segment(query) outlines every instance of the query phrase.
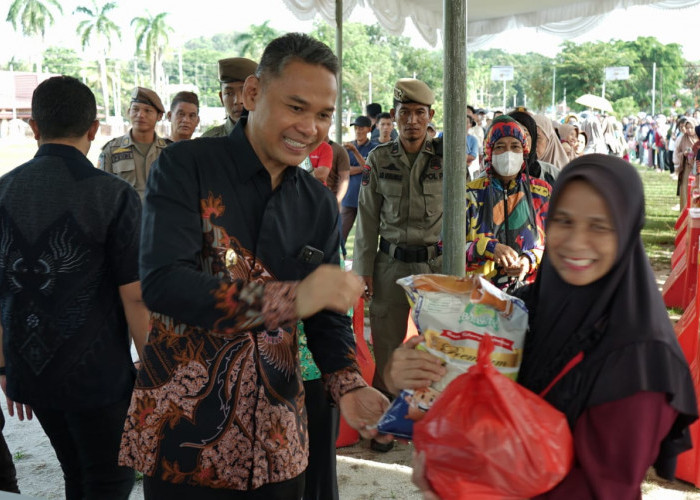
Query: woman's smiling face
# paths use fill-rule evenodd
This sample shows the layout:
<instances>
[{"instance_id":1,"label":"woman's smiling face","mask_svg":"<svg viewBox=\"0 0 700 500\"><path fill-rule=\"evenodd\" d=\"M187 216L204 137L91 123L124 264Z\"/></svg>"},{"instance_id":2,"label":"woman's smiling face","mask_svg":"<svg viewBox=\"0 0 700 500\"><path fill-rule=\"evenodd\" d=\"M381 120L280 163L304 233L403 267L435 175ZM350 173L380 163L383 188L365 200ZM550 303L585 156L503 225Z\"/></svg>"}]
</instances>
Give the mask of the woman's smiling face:
<instances>
[{"instance_id":1,"label":"woman's smiling face","mask_svg":"<svg viewBox=\"0 0 700 500\"><path fill-rule=\"evenodd\" d=\"M608 207L603 197L587 182L580 180L573 180L565 187L558 200L556 206L548 215L546 238L546 251L553 266L563 281L575 286L584 286L594 282L606 275L612 268L616 260L617 248L617 232Z\"/></svg>"}]
</instances>

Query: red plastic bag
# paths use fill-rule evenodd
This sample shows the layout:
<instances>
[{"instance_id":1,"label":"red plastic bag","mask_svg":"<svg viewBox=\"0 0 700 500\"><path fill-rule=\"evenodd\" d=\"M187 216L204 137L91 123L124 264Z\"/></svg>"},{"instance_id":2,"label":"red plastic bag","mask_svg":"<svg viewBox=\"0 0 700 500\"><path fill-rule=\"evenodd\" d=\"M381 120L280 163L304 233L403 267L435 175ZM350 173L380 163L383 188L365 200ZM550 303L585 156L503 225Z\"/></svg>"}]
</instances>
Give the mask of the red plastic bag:
<instances>
[{"instance_id":1,"label":"red plastic bag","mask_svg":"<svg viewBox=\"0 0 700 500\"><path fill-rule=\"evenodd\" d=\"M550 490L564 478L573 465L573 439L565 416L541 398L498 372L489 361L494 346L489 335L485 335L480 345L476 364L449 384L421 421L415 424L413 433L415 448L426 453L426 476L435 492L445 500L483 500L490 499L529 498Z\"/></svg>"}]
</instances>

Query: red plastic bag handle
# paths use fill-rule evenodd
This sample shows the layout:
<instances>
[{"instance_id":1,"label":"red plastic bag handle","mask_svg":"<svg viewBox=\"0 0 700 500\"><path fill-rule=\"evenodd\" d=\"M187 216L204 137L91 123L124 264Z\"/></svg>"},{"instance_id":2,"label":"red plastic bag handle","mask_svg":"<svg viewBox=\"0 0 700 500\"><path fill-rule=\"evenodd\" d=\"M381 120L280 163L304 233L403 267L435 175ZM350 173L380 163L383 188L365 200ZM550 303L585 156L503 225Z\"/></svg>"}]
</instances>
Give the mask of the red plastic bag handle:
<instances>
[{"instance_id":1,"label":"red plastic bag handle","mask_svg":"<svg viewBox=\"0 0 700 500\"><path fill-rule=\"evenodd\" d=\"M553 387L557 383L572 369L583 360L584 356L583 351L580 351L577 355L568 362L560 372L548 385L544 390L539 393L540 397L544 398L547 394Z\"/></svg>"}]
</instances>

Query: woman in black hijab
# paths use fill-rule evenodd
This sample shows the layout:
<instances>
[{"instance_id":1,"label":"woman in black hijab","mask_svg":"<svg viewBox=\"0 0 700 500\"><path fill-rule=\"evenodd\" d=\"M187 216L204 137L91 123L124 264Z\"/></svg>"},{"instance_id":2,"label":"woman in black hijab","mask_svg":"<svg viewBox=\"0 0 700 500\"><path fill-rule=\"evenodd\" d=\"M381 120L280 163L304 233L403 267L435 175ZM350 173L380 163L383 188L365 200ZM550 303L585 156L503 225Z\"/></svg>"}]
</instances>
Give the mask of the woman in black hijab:
<instances>
[{"instance_id":1,"label":"woman in black hijab","mask_svg":"<svg viewBox=\"0 0 700 500\"><path fill-rule=\"evenodd\" d=\"M697 418L698 410L688 365L679 346L642 244L640 233L644 223L644 198L641 180L635 169L626 161L606 155L590 154L573 161L562 171L551 199L546 230L546 250L537 280L524 297L530 311L530 332L527 338L518 382L539 394L566 415L574 435L576 462L573 471L544 498L640 498L640 485L649 466L653 464L660 476L673 479L677 454L690 448L689 425Z\"/></svg>"},{"instance_id":2,"label":"woman in black hijab","mask_svg":"<svg viewBox=\"0 0 700 500\"><path fill-rule=\"evenodd\" d=\"M526 159L527 165L527 172L531 177L544 180L553 186L559 173L559 169L550 163L539 160L537 155L538 133L537 125L532 115L523 107L519 107L508 114L521 125L525 130L528 143L529 153Z\"/></svg>"},{"instance_id":3,"label":"woman in black hijab","mask_svg":"<svg viewBox=\"0 0 700 500\"><path fill-rule=\"evenodd\" d=\"M611 500L641 498L640 485L649 466L654 465L659 476L673 479L677 455L691 447L688 426L697 419L698 411L689 368L676 339L639 235L644 224L644 196L640 176L627 161L606 155L589 154L575 160L562 170L551 198L547 222L545 254L535 284L518 290L530 309L530 331L527 336L518 382L541 396L566 415L574 437L575 466L557 487L538 498L554 499L591 498ZM389 377L394 387L410 386L410 376L419 366L423 382L439 379L444 371L427 353L401 348L394 352ZM434 498L422 474L423 458L417 458L414 482L426 492L425 498Z\"/></svg>"}]
</instances>

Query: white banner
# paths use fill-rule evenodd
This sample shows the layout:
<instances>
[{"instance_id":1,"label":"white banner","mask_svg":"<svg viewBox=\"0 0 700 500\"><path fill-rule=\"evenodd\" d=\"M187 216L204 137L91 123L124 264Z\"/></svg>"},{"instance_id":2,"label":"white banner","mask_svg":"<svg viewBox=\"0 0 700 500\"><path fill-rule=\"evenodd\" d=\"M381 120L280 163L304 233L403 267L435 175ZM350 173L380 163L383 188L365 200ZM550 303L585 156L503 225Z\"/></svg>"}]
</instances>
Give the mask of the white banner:
<instances>
[{"instance_id":1,"label":"white banner","mask_svg":"<svg viewBox=\"0 0 700 500\"><path fill-rule=\"evenodd\" d=\"M629 66L622 66L620 67L605 67L605 80L625 80L629 79Z\"/></svg>"},{"instance_id":2,"label":"white banner","mask_svg":"<svg viewBox=\"0 0 700 500\"><path fill-rule=\"evenodd\" d=\"M491 71L491 81L512 81L514 78L514 68L511 66L492 66Z\"/></svg>"}]
</instances>

